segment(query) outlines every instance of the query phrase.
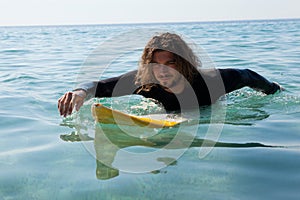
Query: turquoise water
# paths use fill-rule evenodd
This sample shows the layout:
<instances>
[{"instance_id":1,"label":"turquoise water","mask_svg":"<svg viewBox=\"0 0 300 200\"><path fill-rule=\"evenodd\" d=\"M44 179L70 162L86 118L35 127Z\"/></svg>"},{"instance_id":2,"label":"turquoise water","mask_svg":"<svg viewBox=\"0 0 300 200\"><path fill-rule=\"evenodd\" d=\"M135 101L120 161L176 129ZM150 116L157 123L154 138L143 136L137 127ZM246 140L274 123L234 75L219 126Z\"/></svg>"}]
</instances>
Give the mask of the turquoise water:
<instances>
[{"instance_id":1,"label":"turquoise water","mask_svg":"<svg viewBox=\"0 0 300 200\"><path fill-rule=\"evenodd\" d=\"M0 126L0 195L1 199L234 199L298 199L300 194L300 89L300 20L295 20L277 21L257 21L235 22L131 25L69 26L37 27L0 27ZM62 94L75 86L91 53L104 43L115 35L149 28L173 31L182 34L204 49L218 68L249 68L260 73L269 79L280 83L287 91L266 96L247 88L231 93L216 106L225 105L226 117L222 123L210 121L211 107L200 109L201 117L193 119L193 112L191 112L192 123L184 126L183 140L189 140L191 130L196 130L196 136L178 159L173 159L167 156L156 160L157 163L167 163L169 166L142 173L134 173L123 170L124 163L129 165L134 160L117 161L127 158L121 156L122 150L139 153L156 151L167 145L177 132L179 128L161 130L155 135L146 139L127 134L115 126L103 125L102 129L119 148L115 150L105 143L105 136L98 131L100 125L94 125L90 112L90 106L94 100L110 104L113 100L119 108L123 107L122 101L127 101L128 97L123 97L112 100L108 99L92 100L86 103L80 112L66 119L60 117L57 110L57 100ZM135 68L141 49L140 45L132 54L125 54L113 61L117 66L103 76L113 76ZM220 135L207 143L205 133L209 127L218 127L222 124ZM141 112L138 108L146 100L135 97L129 104L137 112ZM108 167L97 160L94 156L106 159L111 163L115 158L114 168ZM215 146L205 157L198 157L201 151L216 142ZM134 127L127 127L127 132L140 134L141 130ZM106 48L106 55L114 52L115 48ZM142 134L152 133L154 130L147 130Z\"/></svg>"}]
</instances>

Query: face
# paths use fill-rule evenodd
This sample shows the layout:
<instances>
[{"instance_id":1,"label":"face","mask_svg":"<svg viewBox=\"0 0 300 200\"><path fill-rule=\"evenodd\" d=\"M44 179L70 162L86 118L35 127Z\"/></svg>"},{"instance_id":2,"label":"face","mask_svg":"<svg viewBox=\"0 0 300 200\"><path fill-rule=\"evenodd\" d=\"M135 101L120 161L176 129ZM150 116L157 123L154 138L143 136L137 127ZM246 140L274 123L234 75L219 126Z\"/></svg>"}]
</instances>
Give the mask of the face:
<instances>
[{"instance_id":1,"label":"face","mask_svg":"<svg viewBox=\"0 0 300 200\"><path fill-rule=\"evenodd\" d=\"M176 65L176 61L174 56L173 53L166 51L158 51L153 54L153 58L151 63L153 64L152 68L154 76L159 83L163 86L172 90L180 90L183 86L184 88L184 80L182 75L176 70L177 66Z\"/></svg>"}]
</instances>

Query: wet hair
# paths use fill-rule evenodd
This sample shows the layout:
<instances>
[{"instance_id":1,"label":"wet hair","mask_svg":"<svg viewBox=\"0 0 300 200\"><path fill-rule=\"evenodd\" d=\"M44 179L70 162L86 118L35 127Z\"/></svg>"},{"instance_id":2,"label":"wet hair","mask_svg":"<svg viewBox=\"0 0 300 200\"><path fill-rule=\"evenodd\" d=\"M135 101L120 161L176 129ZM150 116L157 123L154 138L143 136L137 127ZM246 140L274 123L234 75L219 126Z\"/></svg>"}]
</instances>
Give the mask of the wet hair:
<instances>
[{"instance_id":1,"label":"wet hair","mask_svg":"<svg viewBox=\"0 0 300 200\"><path fill-rule=\"evenodd\" d=\"M194 77L198 72L197 68L201 66L201 63L198 58L193 51L183 39L179 35L172 33L167 32L156 36L152 37L145 47L143 51L139 65L138 70L135 81L136 85L144 85L153 83L157 82L152 71L151 63L153 58L154 53L158 51L167 51L173 53L175 60L176 68L178 72L184 76L186 80L192 83Z\"/></svg>"}]
</instances>

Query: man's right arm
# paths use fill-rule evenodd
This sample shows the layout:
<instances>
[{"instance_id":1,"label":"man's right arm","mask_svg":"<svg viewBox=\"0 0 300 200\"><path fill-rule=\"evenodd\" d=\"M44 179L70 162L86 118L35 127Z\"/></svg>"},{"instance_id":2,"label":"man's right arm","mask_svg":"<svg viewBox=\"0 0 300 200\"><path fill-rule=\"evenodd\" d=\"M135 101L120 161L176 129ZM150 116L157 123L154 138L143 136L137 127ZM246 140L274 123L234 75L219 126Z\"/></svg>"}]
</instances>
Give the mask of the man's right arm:
<instances>
[{"instance_id":1,"label":"man's right arm","mask_svg":"<svg viewBox=\"0 0 300 200\"><path fill-rule=\"evenodd\" d=\"M138 70L134 70L125 74L115 77L102 80L98 81L79 84L74 91L82 90L86 92L87 97L107 97L120 96L125 95L132 94L136 87L134 82L137 71Z\"/></svg>"},{"instance_id":2,"label":"man's right arm","mask_svg":"<svg viewBox=\"0 0 300 200\"><path fill-rule=\"evenodd\" d=\"M126 73L120 76L99 81L80 84L71 92L65 93L58 101L58 109L61 115L65 117L71 114L74 108L78 111L83 104L86 99L93 97L106 97L119 96L131 94L135 91L136 87L134 83L135 77L137 70Z\"/></svg>"}]
</instances>

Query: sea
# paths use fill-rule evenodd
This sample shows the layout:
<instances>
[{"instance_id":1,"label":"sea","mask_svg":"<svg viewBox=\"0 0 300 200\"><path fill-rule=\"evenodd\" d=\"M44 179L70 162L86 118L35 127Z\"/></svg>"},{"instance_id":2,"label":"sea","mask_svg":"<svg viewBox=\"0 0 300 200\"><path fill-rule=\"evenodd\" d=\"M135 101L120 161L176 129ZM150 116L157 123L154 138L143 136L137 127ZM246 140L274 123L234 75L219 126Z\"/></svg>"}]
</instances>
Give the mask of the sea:
<instances>
[{"instance_id":1,"label":"sea","mask_svg":"<svg viewBox=\"0 0 300 200\"><path fill-rule=\"evenodd\" d=\"M87 199L239 199L300 199L300 19L295 19L276 20L170 23L49 26L0 27L0 199L6 200L17 199L45 200L64 199L80 200ZM131 95L109 98L89 98L78 112L74 111L71 116L64 118L60 116L57 107L58 100L66 91L72 91L80 82L93 81L118 76L137 68L144 46L151 37L162 32L177 33L183 37L199 57L205 68L225 68L250 69L260 74L269 80L279 83L285 90L268 96L247 86L221 97L215 104L183 113L168 113L165 117L174 118L183 117L187 119L184 123L171 128L157 128L111 124L95 123L91 109L92 105L99 102L115 109L137 115L164 113L164 108L152 101L136 95Z\"/></svg>"}]
</instances>

